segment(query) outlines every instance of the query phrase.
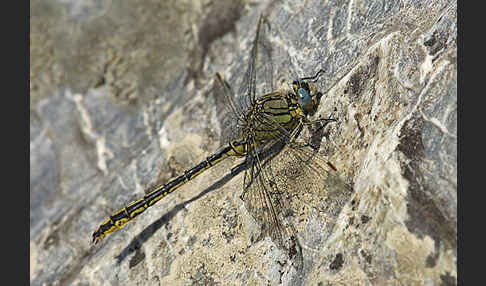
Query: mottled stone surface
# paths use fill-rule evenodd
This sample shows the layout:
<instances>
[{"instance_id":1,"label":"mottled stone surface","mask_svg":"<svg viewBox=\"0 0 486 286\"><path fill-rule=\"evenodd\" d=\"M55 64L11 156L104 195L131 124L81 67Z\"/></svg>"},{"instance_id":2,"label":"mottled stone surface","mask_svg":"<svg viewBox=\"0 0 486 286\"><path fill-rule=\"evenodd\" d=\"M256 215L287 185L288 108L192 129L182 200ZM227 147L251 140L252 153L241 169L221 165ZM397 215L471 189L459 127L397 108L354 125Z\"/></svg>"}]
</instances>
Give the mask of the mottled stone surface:
<instances>
[{"instance_id":1,"label":"mottled stone surface","mask_svg":"<svg viewBox=\"0 0 486 286\"><path fill-rule=\"evenodd\" d=\"M35 285L455 285L457 280L457 17L455 1L234 1L115 1L33 0L30 4L30 152L30 282ZM260 13L266 14L272 27L269 39L273 49L274 80L277 86L285 79L312 75L321 68L327 70L317 83L322 90L332 87L322 99L317 116L338 118L338 122L327 126L329 134L321 142L321 151L340 172L342 179L353 186L354 192L348 203L336 215L334 228L330 236L317 219L310 219L299 231L299 240L303 247L304 267L300 273L290 266L287 256L269 239L254 241L258 228L241 201L242 173L232 175L230 171L239 161L227 160L185 185L125 227L95 246L90 244L91 234L107 216L143 194L150 186L166 181L203 160L221 145L221 134L225 121L222 98L214 92L214 74L221 71L231 83L238 81L244 71Z\"/></svg>"}]
</instances>

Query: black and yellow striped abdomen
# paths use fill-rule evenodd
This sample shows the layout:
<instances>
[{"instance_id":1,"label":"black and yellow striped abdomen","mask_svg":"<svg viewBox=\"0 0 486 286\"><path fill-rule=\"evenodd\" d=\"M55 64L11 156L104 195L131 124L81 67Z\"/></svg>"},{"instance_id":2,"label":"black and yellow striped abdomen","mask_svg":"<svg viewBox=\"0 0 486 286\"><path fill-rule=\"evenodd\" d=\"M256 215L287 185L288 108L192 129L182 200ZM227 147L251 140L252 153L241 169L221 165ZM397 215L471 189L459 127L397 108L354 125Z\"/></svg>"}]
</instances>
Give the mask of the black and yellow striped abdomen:
<instances>
[{"instance_id":1,"label":"black and yellow striped abdomen","mask_svg":"<svg viewBox=\"0 0 486 286\"><path fill-rule=\"evenodd\" d=\"M247 152L246 143L234 140L228 146L221 149L196 166L184 172L184 174L172 180L165 185L156 188L142 198L133 202L116 212L103 222L96 231L92 234L92 241L95 243L102 239L107 235L116 231L122 228L130 221L142 213L148 208L187 182L188 182L206 170L220 162L224 159L230 156L242 156Z\"/></svg>"}]
</instances>

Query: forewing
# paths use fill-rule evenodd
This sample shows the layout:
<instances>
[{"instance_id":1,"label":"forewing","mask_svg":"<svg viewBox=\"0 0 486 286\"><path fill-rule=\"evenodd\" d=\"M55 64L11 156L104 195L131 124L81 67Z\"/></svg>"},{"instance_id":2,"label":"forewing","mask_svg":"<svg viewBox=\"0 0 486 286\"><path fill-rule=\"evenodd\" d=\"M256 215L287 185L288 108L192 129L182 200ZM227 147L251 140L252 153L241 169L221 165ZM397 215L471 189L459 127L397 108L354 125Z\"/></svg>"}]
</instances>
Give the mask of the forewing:
<instances>
[{"instance_id":1,"label":"forewing","mask_svg":"<svg viewBox=\"0 0 486 286\"><path fill-rule=\"evenodd\" d=\"M247 69L240 83L237 93L239 104L246 110L258 97L274 90L273 79L272 50L271 46L268 40L268 35L270 31L270 25L265 17L261 14L258 24L257 29L250 53Z\"/></svg>"},{"instance_id":2,"label":"forewing","mask_svg":"<svg viewBox=\"0 0 486 286\"><path fill-rule=\"evenodd\" d=\"M273 81L272 50L269 42L267 36L270 30L270 26L266 18L262 15L259 19L255 36L252 43L250 53L246 70L243 76L237 76L242 79L237 85L238 89L235 95L232 90L231 86L223 79L221 75L217 74L217 78L219 82L218 91L224 96L227 107L226 114L228 114L227 118L224 122L223 131L223 139L226 141L241 136L244 123L244 114L248 112L253 103L257 98L274 90Z\"/></svg>"},{"instance_id":3,"label":"forewing","mask_svg":"<svg viewBox=\"0 0 486 286\"><path fill-rule=\"evenodd\" d=\"M333 231L336 220L345 204L349 201L354 189L342 179L334 166L306 143L289 142L271 162L271 168L274 174L276 174L275 179L280 191L284 194L283 198L288 201L287 206L294 211L294 220L304 222L308 221L313 213L319 215L320 235L322 239L326 239Z\"/></svg>"},{"instance_id":4,"label":"forewing","mask_svg":"<svg viewBox=\"0 0 486 286\"><path fill-rule=\"evenodd\" d=\"M278 247L286 252L297 270L302 269L302 253L300 245L297 239L296 232L294 227L287 218L289 208L288 201L283 198L283 194L275 182L274 175L269 167L275 154L266 154L266 156L257 153L255 149L251 148L248 155L246 161L248 165L244 178L244 188L241 197L248 211L261 227L261 237L269 236Z\"/></svg>"},{"instance_id":5,"label":"forewing","mask_svg":"<svg viewBox=\"0 0 486 286\"><path fill-rule=\"evenodd\" d=\"M296 233L306 229L308 221L317 218L319 223L319 241L325 240L332 233L336 220L345 204L349 201L353 191L352 187L343 181L339 176L333 165L306 144L279 140L274 140L272 144L259 154L254 151L246 156L248 167L245 173L243 193L241 197L248 211L261 226L262 230L262 235L270 237L278 247L286 251L297 268L302 266L302 258L301 249Z\"/></svg>"}]
</instances>

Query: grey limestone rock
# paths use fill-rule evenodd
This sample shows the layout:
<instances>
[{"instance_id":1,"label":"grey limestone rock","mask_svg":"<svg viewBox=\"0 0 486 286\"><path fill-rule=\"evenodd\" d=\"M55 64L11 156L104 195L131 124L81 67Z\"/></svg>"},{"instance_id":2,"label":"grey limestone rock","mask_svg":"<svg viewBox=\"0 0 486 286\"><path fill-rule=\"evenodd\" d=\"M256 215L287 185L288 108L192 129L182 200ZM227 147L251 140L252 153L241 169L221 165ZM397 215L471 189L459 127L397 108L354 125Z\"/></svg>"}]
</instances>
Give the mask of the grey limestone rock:
<instances>
[{"instance_id":1,"label":"grey limestone rock","mask_svg":"<svg viewBox=\"0 0 486 286\"><path fill-rule=\"evenodd\" d=\"M73 1L46 0L30 2L30 279L31 285L457 285L457 10L455 1L245 1ZM299 231L299 239L303 247L304 266L300 273L290 266L287 256L269 239L254 240L259 230L239 198L242 190L242 174L230 175L237 161L225 161L185 185L122 229L95 245L91 244L91 234L106 217L143 194L151 186L166 181L203 160L220 146L225 119L222 98L215 93L215 73L219 72L234 83L245 70L260 13L266 14L270 24L274 83L281 85L282 80L312 75L322 68L325 72L317 83L322 90L331 89L322 97L317 116L338 118L326 128L328 133L322 140L320 149L354 191L346 205L335 213L335 224L331 234L312 217Z\"/></svg>"}]
</instances>

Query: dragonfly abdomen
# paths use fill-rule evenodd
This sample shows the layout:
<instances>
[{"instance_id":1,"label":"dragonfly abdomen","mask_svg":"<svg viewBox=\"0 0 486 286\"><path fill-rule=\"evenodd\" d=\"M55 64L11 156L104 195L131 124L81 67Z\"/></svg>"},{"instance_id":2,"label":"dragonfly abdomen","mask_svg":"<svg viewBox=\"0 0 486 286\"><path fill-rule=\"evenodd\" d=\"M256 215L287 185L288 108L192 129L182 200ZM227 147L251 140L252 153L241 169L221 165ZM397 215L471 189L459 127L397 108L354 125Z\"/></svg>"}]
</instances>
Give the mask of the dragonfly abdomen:
<instances>
[{"instance_id":1,"label":"dragonfly abdomen","mask_svg":"<svg viewBox=\"0 0 486 286\"><path fill-rule=\"evenodd\" d=\"M116 231L122 228L130 221L142 213L148 208L187 182L188 182L206 170L210 168L229 156L241 156L238 152L246 148L244 143L235 140L227 146L221 149L214 154L206 158L205 160L194 167L186 171L181 175L162 186L159 186L139 200L134 201L125 207L117 211L102 223L92 236L92 241L96 243L107 235Z\"/></svg>"}]
</instances>

